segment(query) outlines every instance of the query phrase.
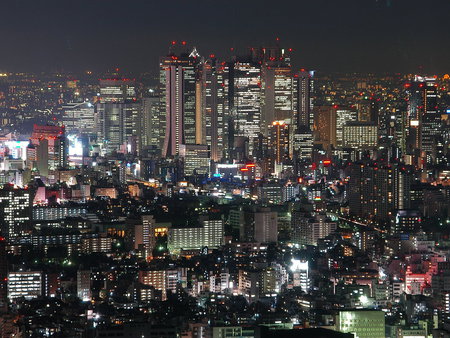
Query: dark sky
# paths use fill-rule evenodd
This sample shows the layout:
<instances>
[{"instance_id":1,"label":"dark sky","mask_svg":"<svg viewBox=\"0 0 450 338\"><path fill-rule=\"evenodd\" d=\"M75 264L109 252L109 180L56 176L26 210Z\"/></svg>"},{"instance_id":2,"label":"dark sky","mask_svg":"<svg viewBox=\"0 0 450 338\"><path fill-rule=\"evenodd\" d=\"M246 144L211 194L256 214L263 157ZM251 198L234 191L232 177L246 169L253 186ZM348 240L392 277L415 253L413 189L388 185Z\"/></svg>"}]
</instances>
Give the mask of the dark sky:
<instances>
[{"instance_id":1,"label":"dark sky","mask_svg":"<svg viewBox=\"0 0 450 338\"><path fill-rule=\"evenodd\" d=\"M425 72L439 73L450 72L450 0L275 0L271 1L233 0L209 1L199 0L0 0L0 70L40 70L63 69L75 71L86 69L101 70L116 66L135 72L153 71L157 68L158 56L166 54L169 42L173 40L184 40L193 45L204 55L213 53L219 56L228 56L230 47L241 49L253 45L272 44L278 36L282 45L295 50L294 65L327 72L352 71L381 71L416 72L421 66Z\"/></svg>"}]
</instances>

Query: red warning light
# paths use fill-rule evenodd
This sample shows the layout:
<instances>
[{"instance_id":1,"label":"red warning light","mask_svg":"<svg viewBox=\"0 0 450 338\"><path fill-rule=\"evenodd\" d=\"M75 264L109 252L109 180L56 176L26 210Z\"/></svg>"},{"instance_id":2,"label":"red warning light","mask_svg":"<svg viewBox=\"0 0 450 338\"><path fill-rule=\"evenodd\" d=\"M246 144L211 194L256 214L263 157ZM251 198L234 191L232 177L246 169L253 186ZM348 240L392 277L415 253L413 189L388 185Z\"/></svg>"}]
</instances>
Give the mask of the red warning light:
<instances>
[{"instance_id":1,"label":"red warning light","mask_svg":"<svg viewBox=\"0 0 450 338\"><path fill-rule=\"evenodd\" d=\"M186 41L182 41L182 45L185 46L186 45Z\"/></svg>"},{"instance_id":2,"label":"red warning light","mask_svg":"<svg viewBox=\"0 0 450 338\"><path fill-rule=\"evenodd\" d=\"M176 45L176 41L172 41L172 45Z\"/></svg>"}]
</instances>

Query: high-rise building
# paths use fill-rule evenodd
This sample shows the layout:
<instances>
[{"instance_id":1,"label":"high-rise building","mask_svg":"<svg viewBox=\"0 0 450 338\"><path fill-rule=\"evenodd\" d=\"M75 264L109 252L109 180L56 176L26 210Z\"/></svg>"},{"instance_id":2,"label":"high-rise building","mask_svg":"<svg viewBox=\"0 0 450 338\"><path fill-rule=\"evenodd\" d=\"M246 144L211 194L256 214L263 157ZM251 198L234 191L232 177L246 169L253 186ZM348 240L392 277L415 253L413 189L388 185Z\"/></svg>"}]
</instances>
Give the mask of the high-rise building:
<instances>
[{"instance_id":1,"label":"high-rise building","mask_svg":"<svg viewBox=\"0 0 450 338\"><path fill-rule=\"evenodd\" d=\"M253 61L261 64L261 84L262 88L261 99L261 131L264 136L268 136L268 128L273 121L278 120L287 120L292 121L293 117L294 93L294 85L291 68L290 57L291 49L285 49L278 46L272 47L252 48L251 51Z\"/></svg>"},{"instance_id":2,"label":"high-rise building","mask_svg":"<svg viewBox=\"0 0 450 338\"><path fill-rule=\"evenodd\" d=\"M220 63L212 56L199 65L196 96L196 144L205 144L209 146L211 151L211 159L216 162L220 160L224 155L224 151L227 147L228 143L227 133L228 121L228 65L224 63Z\"/></svg>"},{"instance_id":3,"label":"high-rise building","mask_svg":"<svg viewBox=\"0 0 450 338\"><path fill-rule=\"evenodd\" d=\"M34 159L30 156L30 161L35 160L35 162L31 165L36 168L42 176L46 177L49 179L55 179L54 174L55 170L59 168L65 168L67 164L67 141L64 126L40 125L35 124L33 127L33 131L30 139L32 144L36 150L36 155Z\"/></svg>"},{"instance_id":4,"label":"high-rise building","mask_svg":"<svg viewBox=\"0 0 450 338\"><path fill-rule=\"evenodd\" d=\"M10 185L5 185L0 191L0 216L1 232L7 240L11 240L28 232L31 231L32 209L32 205L33 195L30 189L26 188L20 189L21 188L16 188Z\"/></svg>"},{"instance_id":5,"label":"high-rise building","mask_svg":"<svg viewBox=\"0 0 450 338\"><path fill-rule=\"evenodd\" d=\"M413 154L417 150L420 156L429 156L428 162L435 159L435 151L436 137L440 134L441 120L438 113L437 98L437 83L434 77L427 77L415 76L413 81L405 85L408 98L408 116L407 116L409 128L408 143L408 153Z\"/></svg>"},{"instance_id":6,"label":"high-rise building","mask_svg":"<svg viewBox=\"0 0 450 338\"><path fill-rule=\"evenodd\" d=\"M138 103L116 103L109 102L107 103L101 103L97 104L97 111L99 124L98 129L98 139L105 143L106 152L110 152L120 150L123 152L136 152L138 147L138 138L142 137L141 132L141 126L142 106Z\"/></svg>"},{"instance_id":7,"label":"high-rise building","mask_svg":"<svg viewBox=\"0 0 450 338\"><path fill-rule=\"evenodd\" d=\"M253 153L254 142L261 130L261 98L262 94L261 85L261 65L250 60L240 59L234 62L230 68L230 112L233 123L233 136L237 137L241 136L249 139L249 153Z\"/></svg>"},{"instance_id":8,"label":"high-rise building","mask_svg":"<svg viewBox=\"0 0 450 338\"><path fill-rule=\"evenodd\" d=\"M336 128L336 124L337 120L336 115L337 114L335 106L315 106L314 131L314 136L315 142L322 145L326 150L330 147L336 147L337 141Z\"/></svg>"},{"instance_id":9,"label":"high-rise building","mask_svg":"<svg viewBox=\"0 0 450 338\"><path fill-rule=\"evenodd\" d=\"M337 107L336 110L336 146L338 147L342 147L343 145L343 134L344 126L348 124L350 122L355 122L357 119L357 115L355 111L349 109Z\"/></svg>"},{"instance_id":10,"label":"high-rise building","mask_svg":"<svg viewBox=\"0 0 450 338\"><path fill-rule=\"evenodd\" d=\"M269 156L276 161L275 162L279 164L283 162L284 160L289 158L290 140L290 125L284 121L273 121L269 128L269 133L268 146Z\"/></svg>"},{"instance_id":11,"label":"high-rise building","mask_svg":"<svg viewBox=\"0 0 450 338\"><path fill-rule=\"evenodd\" d=\"M306 71L305 69L301 69L294 77L295 83L296 104L295 111L295 122L297 128L306 127L313 131L314 120L313 105L314 80L313 79L314 75L314 71Z\"/></svg>"},{"instance_id":12,"label":"high-rise building","mask_svg":"<svg viewBox=\"0 0 450 338\"><path fill-rule=\"evenodd\" d=\"M138 98L136 84L135 80L116 77L109 79L100 79L100 96L96 108L98 119L97 135L99 141L105 143L105 148L107 153L114 151L131 152L137 152L142 134L141 130L142 118L142 104L137 102Z\"/></svg>"},{"instance_id":13,"label":"high-rise building","mask_svg":"<svg viewBox=\"0 0 450 338\"><path fill-rule=\"evenodd\" d=\"M71 102L66 104L62 107L63 111L63 116L62 120L66 130L67 134L82 134L90 136L96 136L98 123L94 105L89 102Z\"/></svg>"},{"instance_id":14,"label":"high-rise building","mask_svg":"<svg viewBox=\"0 0 450 338\"><path fill-rule=\"evenodd\" d=\"M127 79L118 77L114 77L109 79L100 79L99 83L100 87L99 103L118 103L131 102L136 101L137 97L137 91L136 84L135 80L131 79Z\"/></svg>"},{"instance_id":15,"label":"high-rise building","mask_svg":"<svg viewBox=\"0 0 450 338\"><path fill-rule=\"evenodd\" d=\"M182 54L179 56L173 54L166 57L161 58L160 63L160 120L161 118L160 129L164 128L165 132L164 136L162 152L163 157L169 157L179 155L179 146L182 144L196 144L196 90L197 66L199 61L198 54L195 49L191 54Z\"/></svg>"}]
</instances>

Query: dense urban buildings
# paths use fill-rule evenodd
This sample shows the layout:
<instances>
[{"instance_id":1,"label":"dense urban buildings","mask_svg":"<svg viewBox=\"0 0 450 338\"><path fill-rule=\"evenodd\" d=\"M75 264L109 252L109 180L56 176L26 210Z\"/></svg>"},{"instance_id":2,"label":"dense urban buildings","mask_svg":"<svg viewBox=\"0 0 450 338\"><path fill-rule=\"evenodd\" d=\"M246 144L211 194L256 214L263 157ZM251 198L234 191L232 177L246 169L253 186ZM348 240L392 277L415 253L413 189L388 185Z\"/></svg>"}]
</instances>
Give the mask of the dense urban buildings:
<instances>
[{"instance_id":1,"label":"dense urban buildings","mask_svg":"<svg viewBox=\"0 0 450 338\"><path fill-rule=\"evenodd\" d=\"M119 69L97 74L33 74L9 72L1 73L0 100L0 337L107 337L120 336L143 337L450 337L450 77L446 74L332 74L299 68L291 62L294 51L277 41L272 45L253 47L230 56L207 54L183 41L171 43L167 53L159 58L158 74L128 74Z\"/></svg>"}]
</instances>

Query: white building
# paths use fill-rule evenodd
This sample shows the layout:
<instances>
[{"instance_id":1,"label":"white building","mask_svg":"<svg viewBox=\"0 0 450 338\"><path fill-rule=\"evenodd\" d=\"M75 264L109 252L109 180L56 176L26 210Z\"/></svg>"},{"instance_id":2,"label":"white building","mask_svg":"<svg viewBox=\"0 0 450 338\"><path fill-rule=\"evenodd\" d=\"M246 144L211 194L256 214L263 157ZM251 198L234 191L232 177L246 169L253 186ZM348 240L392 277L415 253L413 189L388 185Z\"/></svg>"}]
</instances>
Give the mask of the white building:
<instances>
[{"instance_id":1,"label":"white building","mask_svg":"<svg viewBox=\"0 0 450 338\"><path fill-rule=\"evenodd\" d=\"M25 272L10 272L8 275L7 290L9 299L13 300L17 298L24 297L27 299L36 298L43 294L43 287L42 272L38 271L29 271Z\"/></svg>"},{"instance_id":2,"label":"white building","mask_svg":"<svg viewBox=\"0 0 450 338\"><path fill-rule=\"evenodd\" d=\"M224 232L222 220L213 220L205 218L200 219L201 226L197 227L174 227L168 230L168 247L170 252L176 252L182 250L200 249L204 247L213 248L219 248L223 243L223 236Z\"/></svg>"}]
</instances>

